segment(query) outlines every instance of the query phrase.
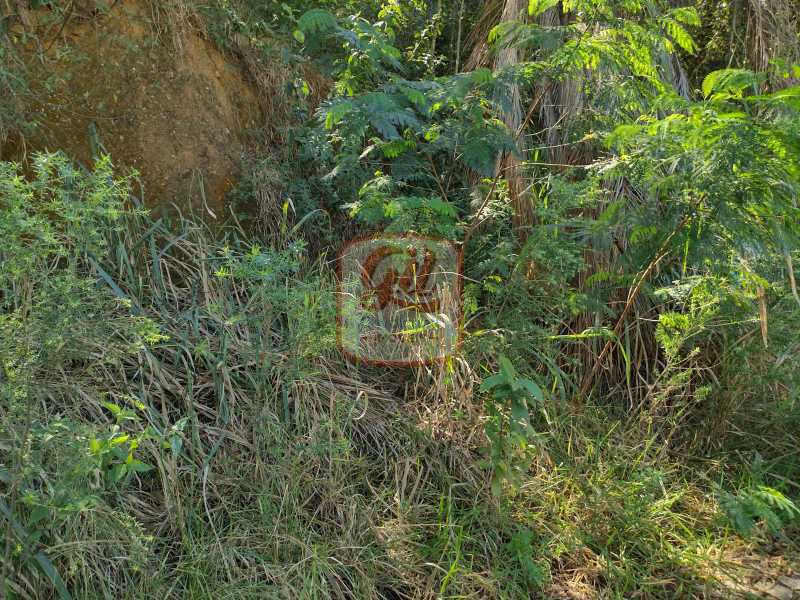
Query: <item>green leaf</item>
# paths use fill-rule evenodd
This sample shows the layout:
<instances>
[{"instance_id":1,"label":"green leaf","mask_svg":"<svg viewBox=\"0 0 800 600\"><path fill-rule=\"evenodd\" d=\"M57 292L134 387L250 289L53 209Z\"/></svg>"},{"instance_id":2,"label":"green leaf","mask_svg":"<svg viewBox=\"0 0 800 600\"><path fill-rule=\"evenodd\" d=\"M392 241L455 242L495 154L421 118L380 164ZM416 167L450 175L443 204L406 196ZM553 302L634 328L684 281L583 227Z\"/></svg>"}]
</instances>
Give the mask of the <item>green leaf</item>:
<instances>
[{"instance_id":1,"label":"green leaf","mask_svg":"<svg viewBox=\"0 0 800 600\"><path fill-rule=\"evenodd\" d=\"M118 418L122 416L123 410L120 406L114 403L110 402L102 402L102 405L111 412L114 416Z\"/></svg>"},{"instance_id":2,"label":"green leaf","mask_svg":"<svg viewBox=\"0 0 800 600\"><path fill-rule=\"evenodd\" d=\"M35 555L35 559L38 566L42 571L50 580L59 596L60 600L71 600L72 596L67 589L65 583L58 572L55 567L49 559L44 553L40 552Z\"/></svg>"},{"instance_id":3,"label":"green leaf","mask_svg":"<svg viewBox=\"0 0 800 600\"><path fill-rule=\"evenodd\" d=\"M111 446L117 446L121 444L123 444L129 441L130 440L130 436L126 434L125 434L114 437L110 442Z\"/></svg>"},{"instance_id":4,"label":"green leaf","mask_svg":"<svg viewBox=\"0 0 800 600\"><path fill-rule=\"evenodd\" d=\"M743 504L733 495L722 490L719 495L720 505L734 528L740 535L749 536L753 529L754 525L753 521L744 509Z\"/></svg>"},{"instance_id":5,"label":"green leaf","mask_svg":"<svg viewBox=\"0 0 800 600\"><path fill-rule=\"evenodd\" d=\"M417 89L411 87L405 86L400 86L400 91L406 98L410 102L417 106L423 107L427 103L427 99L424 93Z\"/></svg>"},{"instance_id":6,"label":"green leaf","mask_svg":"<svg viewBox=\"0 0 800 600\"><path fill-rule=\"evenodd\" d=\"M798 86L794 86L777 91L765 96L766 99L772 101L785 104L792 107L796 110L800 110L800 85ZM800 78L800 70L795 77Z\"/></svg>"},{"instance_id":7,"label":"green leaf","mask_svg":"<svg viewBox=\"0 0 800 600\"><path fill-rule=\"evenodd\" d=\"M559 0L529 0L528 11L529 15L534 17L538 16L547 10L554 7L558 5Z\"/></svg>"},{"instance_id":8,"label":"green leaf","mask_svg":"<svg viewBox=\"0 0 800 600\"><path fill-rule=\"evenodd\" d=\"M506 479L506 474L507 470L500 464L494 464L494 474L492 480L491 487L493 495L500 496L503 488L503 484Z\"/></svg>"},{"instance_id":9,"label":"green leaf","mask_svg":"<svg viewBox=\"0 0 800 600\"><path fill-rule=\"evenodd\" d=\"M42 552L38 552L34 557L37 565L52 583L61 600L71 600L71 596L66 587L65 583L52 563L46 555ZM13 530L17 537L21 540L32 538L17 520L9 507L4 500L0 497L0 514L3 514L10 523Z\"/></svg>"},{"instance_id":10,"label":"green leaf","mask_svg":"<svg viewBox=\"0 0 800 600\"><path fill-rule=\"evenodd\" d=\"M344 100L345 101L339 101L331 104L324 110L325 118L325 128L331 130L352 110L353 106L352 102Z\"/></svg>"},{"instance_id":11,"label":"green leaf","mask_svg":"<svg viewBox=\"0 0 800 600\"><path fill-rule=\"evenodd\" d=\"M753 494L754 495L787 515L789 519L800 518L800 508L790 499L781 492L773 488L761 485Z\"/></svg>"},{"instance_id":12,"label":"green leaf","mask_svg":"<svg viewBox=\"0 0 800 600\"><path fill-rule=\"evenodd\" d=\"M484 85L491 82L493 80L494 76L491 70L487 68L483 67L477 69L471 73L470 77L474 85Z\"/></svg>"},{"instance_id":13,"label":"green leaf","mask_svg":"<svg viewBox=\"0 0 800 600\"><path fill-rule=\"evenodd\" d=\"M32 510L31 515L27 522L28 527L34 527L38 523L44 519L49 516L49 509L45 506L38 505Z\"/></svg>"},{"instance_id":14,"label":"green leaf","mask_svg":"<svg viewBox=\"0 0 800 600\"><path fill-rule=\"evenodd\" d=\"M491 376L484 380L480 388L482 392L483 391L490 391L495 388L502 385L506 385L508 382L505 374L501 373L496 374Z\"/></svg>"},{"instance_id":15,"label":"green leaf","mask_svg":"<svg viewBox=\"0 0 800 600\"><path fill-rule=\"evenodd\" d=\"M115 483L119 481L124 477L127 472L127 465L122 463L114 465L110 470L109 474L111 481Z\"/></svg>"},{"instance_id":16,"label":"green leaf","mask_svg":"<svg viewBox=\"0 0 800 600\"><path fill-rule=\"evenodd\" d=\"M127 466L128 470L135 472L142 473L148 472L154 469L152 466L142 462L134 459Z\"/></svg>"},{"instance_id":17,"label":"green leaf","mask_svg":"<svg viewBox=\"0 0 800 600\"><path fill-rule=\"evenodd\" d=\"M534 540L534 533L527 529L519 529L512 537L510 542L506 545L524 572L529 585L538 588L543 586L546 580L545 573L541 566L536 563L533 558L536 554L533 542Z\"/></svg>"},{"instance_id":18,"label":"green leaf","mask_svg":"<svg viewBox=\"0 0 800 600\"><path fill-rule=\"evenodd\" d=\"M401 140L396 140L386 143L381 146L381 150L386 158L394 159L406 152L415 149L416 144L413 140L409 140L399 139Z\"/></svg>"},{"instance_id":19,"label":"green leaf","mask_svg":"<svg viewBox=\"0 0 800 600\"><path fill-rule=\"evenodd\" d=\"M516 380L517 376L516 372L510 360L506 356L501 356L499 361L500 363L501 371L509 382Z\"/></svg>"},{"instance_id":20,"label":"green leaf","mask_svg":"<svg viewBox=\"0 0 800 600\"><path fill-rule=\"evenodd\" d=\"M334 29L338 24L336 17L328 11L323 9L312 9L303 14L298 22L298 29L304 33L323 33Z\"/></svg>"},{"instance_id":21,"label":"green leaf","mask_svg":"<svg viewBox=\"0 0 800 600\"><path fill-rule=\"evenodd\" d=\"M513 420L518 423L522 422L528 425L529 419L529 410L527 405L524 401L519 399L515 399L511 405L511 415Z\"/></svg>"},{"instance_id":22,"label":"green leaf","mask_svg":"<svg viewBox=\"0 0 800 600\"><path fill-rule=\"evenodd\" d=\"M518 379L517 384L521 386L528 391L531 396L540 402L544 401L544 396L542 391L539 385L535 382L529 379Z\"/></svg>"},{"instance_id":23,"label":"green leaf","mask_svg":"<svg viewBox=\"0 0 800 600\"><path fill-rule=\"evenodd\" d=\"M696 7L689 6L687 7L679 7L672 10L670 14L677 21L684 24L692 26L701 26L701 20Z\"/></svg>"},{"instance_id":24,"label":"green leaf","mask_svg":"<svg viewBox=\"0 0 800 600\"><path fill-rule=\"evenodd\" d=\"M733 69L724 69L715 71L706 76L702 85L702 90L705 97L709 99L713 95L720 94L737 97L741 97L743 90L749 87L758 88L763 80L763 76L755 73L749 70L735 68Z\"/></svg>"},{"instance_id":25,"label":"green leaf","mask_svg":"<svg viewBox=\"0 0 800 600\"><path fill-rule=\"evenodd\" d=\"M299 43L303 44L305 41L305 35L302 30L298 29L297 29L293 31L293 36Z\"/></svg>"},{"instance_id":26,"label":"green leaf","mask_svg":"<svg viewBox=\"0 0 800 600\"><path fill-rule=\"evenodd\" d=\"M679 47L689 54L693 54L696 50L696 45L693 38L679 22L672 18L667 17L662 20L662 24L671 38L677 43Z\"/></svg>"},{"instance_id":27,"label":"green leaf","mask_svg":"<svg viewBox=\"0 0 800 600\"><path fill-rule=\"evenodd\" d=\"M487 142L476 137L471 137L464 145L462 158L464 163L480 175L488 177L494 173L496 154Z\"/></svg>"},{"instance_id":28,"label":"green leaf","mask_svg":"<svg viewBox=\"0 0 800 600\"><path fill-rule=\"evenodd\" d=\"M101 278L105 281L115 294L119 298L129 303L134 314L138 316L142 314L142 310L119 286L113 279L99 264L94 257L90 257L90 262L97 271Z\"/></svg>"},{"instance_id":29,"label":"green leaf","mask_svg":"<svg viewBox=\"0 0 800 600\"><path fill-rule=\"evenodd\" d=\"M183 441L181 437L177 436L172 436L170 439L170 446L173 456L177 458L180 454L183 445Z\"/></svg>"}]
</instances>

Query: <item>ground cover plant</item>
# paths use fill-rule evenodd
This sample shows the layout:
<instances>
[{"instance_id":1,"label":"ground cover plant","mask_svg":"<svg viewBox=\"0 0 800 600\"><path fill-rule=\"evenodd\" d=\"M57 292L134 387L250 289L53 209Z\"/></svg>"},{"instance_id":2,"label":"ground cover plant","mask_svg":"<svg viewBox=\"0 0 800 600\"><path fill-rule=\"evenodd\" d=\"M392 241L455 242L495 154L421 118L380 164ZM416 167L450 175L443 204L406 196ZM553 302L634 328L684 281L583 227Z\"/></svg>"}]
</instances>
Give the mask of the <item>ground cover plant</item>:
<instances>
[{"instance_id":1,"label":"ground cover plant","mask_svg":"<svg viewBox=\"0 0 800 600\"><path fill-rule=\"evenodd\" d=\"M109 154L102 138L111 125L92 128L92 161L27 144L43 93L31 72L70 55L67 32L74 22L98 27L127 7L111 2L15 2L1 9L0 153L0 205L0 598L731 598L800 596L800 299L795 278L800 232L800 73L796 13L790 0L725 4L658 0L282 2L177 1L142 4L154 46L177 53L192 35L248 75L241 89L279 90L256 107L265 122L243 133L241 171L218 209L202 186L189 187L190 200L150 197L139 173ZM337 348L336 252L348 240L374 231L439 236L463 250L462 346L442 364L399 368L351 362Z\"/></svg>"}]
</instances>

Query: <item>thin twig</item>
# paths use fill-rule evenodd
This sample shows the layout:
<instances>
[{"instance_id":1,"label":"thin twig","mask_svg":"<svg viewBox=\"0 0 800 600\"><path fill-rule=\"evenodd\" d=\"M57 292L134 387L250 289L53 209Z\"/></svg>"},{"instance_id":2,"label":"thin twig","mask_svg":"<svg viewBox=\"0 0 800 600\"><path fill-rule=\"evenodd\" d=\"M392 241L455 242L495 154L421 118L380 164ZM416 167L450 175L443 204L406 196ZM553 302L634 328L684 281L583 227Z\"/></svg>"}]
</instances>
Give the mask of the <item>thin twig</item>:
<instances>
[{"instance_id":1,"label":"thin twig","mask_svg":"<svg viewBox=\"0 0 800 600\"><path fill-rule=\"evenodd\" d=\"M50 50L59 37L60 37L71 18L74 8L75 2L72 0L67 10L66 15L63 21L59 30L45 50L45 53L50 51Z\"/></svg>"},{"instance_id":2,"label":"thin twig","mask_svg":"<svg viewBox=\"0 0 800 600\"><path fill-rule=\"evenodd\" d=\"M485 219L479 219L480 215L487 206L491 197L496 189L498 181L503 170L500 170L493 180L492 185L489 191L486 195L481 206L475 214L475 220L465 234L463 245L465 249L475 230Z\"/></svg>"}]
</instances>

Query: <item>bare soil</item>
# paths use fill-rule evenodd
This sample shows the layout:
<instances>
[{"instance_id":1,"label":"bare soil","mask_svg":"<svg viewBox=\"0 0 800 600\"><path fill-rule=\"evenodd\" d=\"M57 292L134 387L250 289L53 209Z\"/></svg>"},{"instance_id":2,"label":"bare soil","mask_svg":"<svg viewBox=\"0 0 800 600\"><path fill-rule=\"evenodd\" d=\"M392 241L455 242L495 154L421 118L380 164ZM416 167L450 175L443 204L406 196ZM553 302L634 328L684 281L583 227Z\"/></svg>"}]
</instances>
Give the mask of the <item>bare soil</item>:
<instances>
[{"instance_id":1,"label":"bare soil","mask_svg":"<svg viewBox=\"0 0 800 600\"><path fill-rule=\"evenodd\" d=\"M46 8L31 12L12 34L29 71L29 83L35 95L35 119L39 124L35 132L16 144L17 160L36 150L64 150L69 156L88 164L97 148L109 153L118 166L139 170L146 193L145 202L151 206L173 203L185 207L189 198L217 213L224 208L224 196L235 182L246 145L246 132L260 126L263 118L258 86L248 76L246 67L234 57L226 55L196 28L187 27L178 34L167 34L148 1L130 0L116 3L109 12L86 12L76 9L67 21Z\"/></svg>"}]
</instances>

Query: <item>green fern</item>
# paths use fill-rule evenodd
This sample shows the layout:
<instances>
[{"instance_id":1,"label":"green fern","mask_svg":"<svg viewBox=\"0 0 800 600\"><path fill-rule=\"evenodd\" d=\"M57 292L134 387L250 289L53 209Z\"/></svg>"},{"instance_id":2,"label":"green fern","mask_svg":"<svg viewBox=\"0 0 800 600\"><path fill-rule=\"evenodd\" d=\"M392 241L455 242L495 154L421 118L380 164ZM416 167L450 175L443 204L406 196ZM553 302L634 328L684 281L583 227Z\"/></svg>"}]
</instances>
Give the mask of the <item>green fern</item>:
<instances>
[{"instance_id":1,"label":"green fern","mask_svg":"<svg viewBox=\"0 0 800 600\"><path fill-rule=\"evenodd\" d=\"M777 533L791 523L800 521L800 508L780 491L764 485L759 485L752 488L739 491L736 495L723 491L719 492L719 499L720 505L735 530L744 537L752 535L758 522L763 522L771 533Z\"/></svg>"},{"instance_id":2,"label":"green fern","mask_svg":"<svg viewBox=\"0 0 800 600\"><path fill-rule=\"evenodd\" d=\"M324 33L335 29L338 25L338 21L334 15L328 11L323 9L312 9L303 14L298 21L298 29L305 34L316 33Z\"/></svg>"},{"instance_id":3,"label":"green fern","mask_svg":"<svg viewBox=\"0 0 800 600\"><path fill-rule=\"evenodd\" d=\"M724 69L710 73L704 80L702 86L703 95L707 98L741 98L745 90L749 88L755 91L759 88L765 77L745 69Z\"/></svg>"},{"instance_id":4,"label":"green fern","mask_svg":"<svg viewBox=\"0 0 800 600\"><path fill-rule=\"evenodd\" d=\"M693 38L678 20L672 16L665 16L661 21L663 26L669 35L679 47L688 53L693 54L697 48Z\"/></svg>"},{"instance_id":5,"label":"green fern","mask_svg":"<svg viewBox=\"0 0 800 600\"><path fill-rule=\"evenodd\" d=\"M340 99L327 105L322 109L321 113L324 117L324 125L326 129L332 129L342 121L353 108L353 102L349 100L344 100Z\"/></svg>"}]
</instances>

